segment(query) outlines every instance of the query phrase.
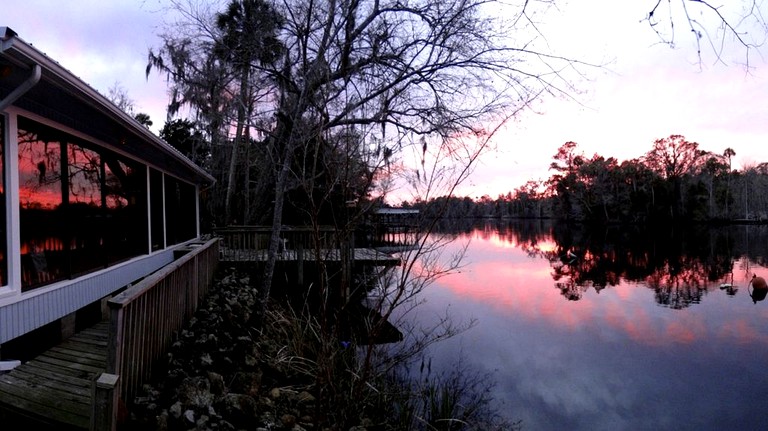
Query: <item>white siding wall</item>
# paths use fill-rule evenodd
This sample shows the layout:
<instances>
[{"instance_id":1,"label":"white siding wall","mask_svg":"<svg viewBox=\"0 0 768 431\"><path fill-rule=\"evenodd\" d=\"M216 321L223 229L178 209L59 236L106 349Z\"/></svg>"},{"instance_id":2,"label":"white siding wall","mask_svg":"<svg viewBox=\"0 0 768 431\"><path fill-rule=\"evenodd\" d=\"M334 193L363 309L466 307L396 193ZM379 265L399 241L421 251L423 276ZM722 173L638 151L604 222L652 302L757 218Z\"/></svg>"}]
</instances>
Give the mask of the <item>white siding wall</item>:
<instances>
[{"instance_id":1,"label":"white siding wall","mask_svg":"<svg viewBox=\"0 0 768 431\"><path fill-rule=\"evenodd\" d=\"M155 271L173 261L173 250L165 250L149 256L143 256L122 264L82 277L69 284L48 289L44 287L24 293L17 302L0 307L0 343L4 343L23 334L68 315L87 305L104 297L134 281Z\"/></svg>"}]
</instances>

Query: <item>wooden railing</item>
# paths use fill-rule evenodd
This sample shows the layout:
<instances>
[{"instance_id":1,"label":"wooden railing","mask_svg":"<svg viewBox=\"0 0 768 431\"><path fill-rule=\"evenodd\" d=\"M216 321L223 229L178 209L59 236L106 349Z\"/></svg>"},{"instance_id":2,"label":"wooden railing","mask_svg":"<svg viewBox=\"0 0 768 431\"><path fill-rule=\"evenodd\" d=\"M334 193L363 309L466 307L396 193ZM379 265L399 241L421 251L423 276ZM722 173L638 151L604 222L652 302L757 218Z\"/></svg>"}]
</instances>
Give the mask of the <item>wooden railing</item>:
<instances>
[{"instance_id":1,"label":"wooden railing","mask_svg":"<svg viewBox=\"0 0 768 431\"><path fill-rule=\"evenodd\" d=\"M106 372L95 382L93 404L92 429L114 429L119 396L126 402L130 402L142 383L150 379L155 363L168 351L175 333L183 327L196 311L199 303L208 293L218 264L219 250L219 239L215 238L204 243L193 243L176 252L185 253L174 261L108 301L110 312L110 331Z\"/></svg>"},{"instance_id":2,"label":"wooden railing","mask_svg":"<svg viewBox=\"0 0 768 431\"><path fill-rule=\"evenodd\" d=\"M332 227L328 226L321 227L316 229L310 226L284 226L280 233L280 240L277 253L277 260L288 260L297 262L300 272L305 259L315 261L319 259L338 260L340 255L349 258L354 252L354 234L345 239L341 238L338 231ZM219 259L223 262L265 262L268 257L269 243L272 232L271 228L267 226L231 226L224 228L215 229L213 234L221 238L221 246L219 250ZM316 255L315 250L320 250L321 255Z\"/></svg>"},{"instance_id":3,"label":"wooden railing","mask_svg":"<svg viewBox=\"0 0 768 431\"><path fill-rule=\"evenodd\" d=\"M255 252L268 250L271 234L271 228L267 226L231 226L214 230L214 235L218 236L221 240L220 255L221 260L245 261L252 260L259 255ZM317 242L320 249L342 249L352 247L351 240L345 241L342 247L336 230L332 227L321 227L316 231L312 227L294 226L284 226L280 234L281 242L279 251L286 250L314 250Z\"/></svg>"}]
</instances>

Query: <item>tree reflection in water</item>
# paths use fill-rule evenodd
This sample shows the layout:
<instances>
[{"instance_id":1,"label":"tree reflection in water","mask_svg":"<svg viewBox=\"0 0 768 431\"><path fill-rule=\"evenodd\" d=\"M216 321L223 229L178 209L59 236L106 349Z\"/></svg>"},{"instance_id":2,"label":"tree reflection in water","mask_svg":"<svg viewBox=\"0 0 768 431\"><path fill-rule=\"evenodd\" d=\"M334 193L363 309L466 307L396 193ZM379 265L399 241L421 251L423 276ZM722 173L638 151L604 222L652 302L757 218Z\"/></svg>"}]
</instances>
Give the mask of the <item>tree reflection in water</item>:
<instances>
[{"instance_id":1,"label":"tree reflection in water","mask_svg":"<svg viewBox=\"0 0 768 431\"><path fill-rule=\"evenodd\" d=\"M483 237L499 236L502 240L523 250L530 256L549 260L555 286L567 300L578 301L591 288L597 293L608 287L618 285L623 281L645 286L654 291L654 298L659 305L675 309L682 309L701 302L706 295L714 291L723 291L732 297L740 288L733 284L733 272L740 272L751 279L754 264L765 268L768 254L768 225L752 225L709 226L705 225L648 227L632 225L593 226L558 224L548 220L516 220L504 222L485 222L480 226ZM470 220L443 224L443 231L457 234L469 232L478 225Z\"/></svg>"},{"instance_id":2,"label":"tree reflection in water","mask_svg":"<svg viewBox=\"0 0 768 431\"><path fill-rule=\"evenodd\" d=\"M631 226L578 227L537 220L523 220L501 223L484 221L473 229L460 225L456 249L468 243L466 269L438 281L423 293L423 303L414 320L426 327L449 311L457 321L476 317L476 326L469 332L431 347L436 370L465 357L475 370L493 371L494 398L509 410L511 419L523 421L523 429L547 430L768 429L768 416L749 414L745 409L754 401L768 398L768 373L764 372L765 352L768 347L768 302L747 286L753 275L768 277L768 226L669 227L652 230Z\"/></svg>"}]
</instances>

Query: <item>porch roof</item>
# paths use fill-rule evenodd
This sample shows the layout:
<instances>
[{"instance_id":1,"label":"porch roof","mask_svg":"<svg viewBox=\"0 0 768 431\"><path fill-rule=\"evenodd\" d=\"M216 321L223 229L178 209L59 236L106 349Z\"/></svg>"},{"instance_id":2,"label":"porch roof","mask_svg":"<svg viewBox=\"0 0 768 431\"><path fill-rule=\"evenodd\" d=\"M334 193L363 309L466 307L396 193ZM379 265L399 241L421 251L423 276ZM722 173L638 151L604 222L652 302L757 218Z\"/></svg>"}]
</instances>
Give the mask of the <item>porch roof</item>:
<instances>
[{"instance_id":1,"label":"porch roof","mask_svg":"<svg viewBox=\"0 0 768 431\"><path fill-rule=\"evenodd\" d=\"M180 152L155 135L147 128L115 105L111 101L52 59L22 39L9 27L0 27L0 112L10 104L58 123L106 143L113 150L124 153L152 166L170 173L182 179L204 186L210 185L215 181L213 177L191 161ZM14 99L14 91L28 83L33 85L19 97Z\"/></svg>"}]
</instances>

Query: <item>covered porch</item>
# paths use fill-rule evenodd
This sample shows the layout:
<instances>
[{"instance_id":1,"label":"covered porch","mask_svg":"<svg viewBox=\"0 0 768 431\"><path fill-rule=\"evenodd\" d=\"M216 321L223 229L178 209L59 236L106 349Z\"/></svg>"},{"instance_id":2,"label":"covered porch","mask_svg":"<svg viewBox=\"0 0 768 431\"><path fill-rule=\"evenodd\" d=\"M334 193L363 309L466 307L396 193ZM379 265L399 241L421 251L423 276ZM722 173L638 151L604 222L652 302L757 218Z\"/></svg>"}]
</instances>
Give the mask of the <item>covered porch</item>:
<instances>
[{"instance_id":1,"label":"covered porch","mask_svg":"<svg viewBox=\"0 0 768 431\"><path fill-rule=\"evenodd\" d=\"M0 418L3 424L32 424L54 430L107 430L116 428L121 413L137 393L142 383L148 380L172 342L174 335L192 317L200 301L208 294L218 263L218 238L205 242L191 243L178 251L178 259L108 300L109 314L107 319L81 331L32 359L0 375Z\"/></svg>"}]
</instances>

